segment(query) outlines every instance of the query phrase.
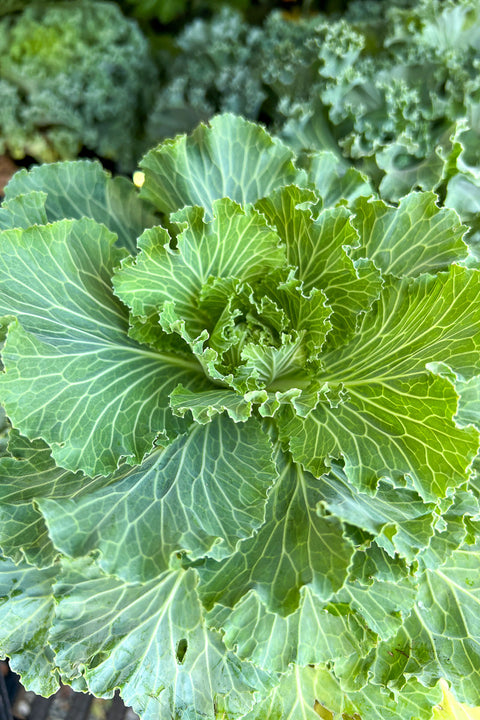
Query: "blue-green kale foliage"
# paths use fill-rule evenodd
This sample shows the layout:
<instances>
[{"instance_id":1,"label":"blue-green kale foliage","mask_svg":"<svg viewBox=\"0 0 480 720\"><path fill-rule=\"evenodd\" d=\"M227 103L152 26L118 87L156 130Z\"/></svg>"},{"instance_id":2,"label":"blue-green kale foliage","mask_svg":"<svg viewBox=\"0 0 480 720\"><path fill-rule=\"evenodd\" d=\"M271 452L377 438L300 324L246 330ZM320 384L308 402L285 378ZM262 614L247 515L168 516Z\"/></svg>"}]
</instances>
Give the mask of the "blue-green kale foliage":
<instances>
[{"instance_id":1,"label":"blue-green kale foliage","mask_svg":"<svg viewBox=\"0 0 480 720\"><path fill-rule=\"evenodd\" d=\"M30 155L41 162L76 157L83 146L103 157L119 161L123 167L129 167L139 152L135 148L136 137L140 131L155 78L155 69L149 54L148 43L134 21L125 18L116 4L84 0L80 2L62 2L28 6L20 13L7 15L2 18L0 26L0 90L2 101L0 112L0 152L9 152L15 159Z\"/></svg>"},{"instance_id":2,"label":"blue-green kale foliage","mask_svg":"<svg viewBox=\"0 0 480 720\"><path fill-rule=\"evenodd\" d=\"M433 189L459 170L456 161L462 148L470 165L478 164L475 155L478 133L478 77L480 37L480 5L479 0L400 2L390 6L375 1L351 3L347 12L339 19L318 15L294 20L293 15L272 13L261 27L250 27L241 16L227 9L211 20L196 20L178 38L179 55L171 65L169 81L160 94L149 122L152 143L171 133L175 121L181 131L219 111L236 111L251 119L261 119L297 150L329 149L371 173L386 198L397 200L412 188Z\"/></svg>"}]
</instances>

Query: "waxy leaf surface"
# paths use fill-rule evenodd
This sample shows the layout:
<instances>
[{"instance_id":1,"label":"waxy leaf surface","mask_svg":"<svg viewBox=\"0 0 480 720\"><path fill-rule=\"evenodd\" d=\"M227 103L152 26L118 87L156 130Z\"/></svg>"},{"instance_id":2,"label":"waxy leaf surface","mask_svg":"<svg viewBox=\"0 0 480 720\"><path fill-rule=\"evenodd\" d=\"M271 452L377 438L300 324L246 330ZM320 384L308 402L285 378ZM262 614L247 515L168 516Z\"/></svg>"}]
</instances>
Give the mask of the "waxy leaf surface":
<instances>
[{"instance_id":1,"label":"waxy leaf surface","mask_svg":"<svg viewBox=\"0 0 480 720\"><path fill-rule=\"evenodd\" d=\"M149 720L170 711L178 718L204 717L215 720L217 701L221 709L240 715L249 710L254 702L254 692L265 694L271 683L268 675L241 661L224 647L218 634L206 629L195 588L196 581L194 572L180 570L169 572L146 584L131 584L101 573L98 568L86 561L66 563L62 579L54 586L58 604L51 641L56 653L56 661L67 679L73 680L83 674L91 693L111 696L118 686L126 704Z\"/></svg>"},{"instance_id":2,"label":"waxy leaf surface","mask_svg":"<svg viewBox=\"0 0 480 720\"><path fill-rule=\"evenodd\" d=\"M187 385L195 376L195 364L172 354L156 354L128 338L128 313L110 289L110 278L123 253L113 247L115 236L92 220L64 221L23 231L4 231L0 237L2 256L0 303L1 312L16 314L19 322L11 323L3 354L6 371L0 380L0 395L13 422L27 437L34 439L40 436L51 445L54 458L58 464L71 470L80 469L91 475L108 473L116 469L119 459L123 456L139 462L150 449L157 433L178 431L182 421L171 417L168 409L168 395L180 381Z\"/></svg>"},{"instance_id":3,"label":"waxy leaf surface","mask_svg":"<svg viewBox=\"0 0 480 720\"><path fill-rule=\"evenodd\" d=\"M40 502L54 545L64 553L73 557L85 555L95 550L100 552L99 564L108 573L119 576L130 582L146 582L169 568L172 554L186 551L192 557L208 556L221 558L232 553L241 539L247 538L263 523L267 493L276 476L271 444L255 418L244 424L236 424L223 417L217 417L210 424L194 426L187 437L181 436L163 450L157 450L140 465L117 474L108 485L97 489L94 485L78 499L46 499Z\"/></svg>"},{"instance_id":4,"label":"waxy leaf surface","mask_svg":"<svg viewBox=\"0 0 480 720\"><path fill-rule=\"evenodd\" d=\"M450 381L428 371L429 363L444 362L454 371L467 377L477 372L480 342L479 272L453 266L450 271L434 277L425 274L414 280L390 281L372 311L365 316L353 340L323 356L324 370L320 376L325 382L341 386L343 395L337 404L323 400L305 420L291 414L281 426L282 436L289 442L294 458L315 473L322 472L325 457L344 457L346 475L359 489L374 492L380 477L387 477L396 482L407 474L411 485L426 501L445 496L448 488L466 482L468 475L467 469L476 452L479 437L473 428L458 428L453 420L459 397Z\"/></svg>"}]
</instances>

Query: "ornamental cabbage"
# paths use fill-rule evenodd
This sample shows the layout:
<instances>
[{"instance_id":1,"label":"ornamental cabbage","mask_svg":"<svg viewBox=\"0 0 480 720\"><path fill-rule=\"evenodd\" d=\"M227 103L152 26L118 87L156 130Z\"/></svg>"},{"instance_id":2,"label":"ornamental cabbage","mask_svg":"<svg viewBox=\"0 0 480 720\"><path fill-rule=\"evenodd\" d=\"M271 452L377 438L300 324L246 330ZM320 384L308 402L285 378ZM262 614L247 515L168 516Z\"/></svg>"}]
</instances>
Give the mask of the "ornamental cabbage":
<instances>
[{"instance_id":1,"label":"ornamental cabbage","mask_svg":"<svg viewBox=\"0 0 480 720\"><path fill-rule=\"evenodd\" d=\"M303 157L301 167L291 150L256 124L227 114L157 147L143 158L145 182L140 199L127 181L111 180L95 162L79 161L21 170L9 183L0 216L0 302L3 344L0 394L10 425L0 459L0 646L27 687L45 695L55 691L59 680L108 698L116 690L144 718L343 719L428 720L441 697L443 677L461 701L480 705L480 574L478 453L480 422L480 271L473 264L456 211L438 207L433 192L411 192L395 207L375 197L365 177L327 151Z\"/></svg>"}]
</instances>

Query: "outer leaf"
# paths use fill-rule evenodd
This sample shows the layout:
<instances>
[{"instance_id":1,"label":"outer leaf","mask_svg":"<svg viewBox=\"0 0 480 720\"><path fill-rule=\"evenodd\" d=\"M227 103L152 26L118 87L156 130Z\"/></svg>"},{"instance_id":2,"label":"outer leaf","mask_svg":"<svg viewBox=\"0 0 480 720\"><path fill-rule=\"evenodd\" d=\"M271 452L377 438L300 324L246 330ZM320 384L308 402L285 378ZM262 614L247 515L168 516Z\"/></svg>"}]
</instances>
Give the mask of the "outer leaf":
<instances>
[{"instance_id":1,"label":"outer leaf","mask_svg":"<svg viewBox=\"0 0 480 720\"><path fill-rule=\"evenodd\" d=\"M26 688L47 696L58 690L58 679L54 668L53 653L47 642L47 634L53 618L54 604L52 586L58 569L54 567L44 570L39 570L24 563L16 565L10 560L0 556L0 609L2 621L0 625L0 656L10 655L12 669L20 674Z\"/></svg>"},{"instance_id":2,"label":"outer leaf","mask_svg":"<svg viewBox=\"0 0 480 720\"><path fill-rule=\"evenodd\" d=\"M280 477L270 493L267 506L265 523L254 537L241 543L237 551L228 558L220 562L209 560L198 568L201 580L199 591L206 608L211 608L216 601L232 608L250 589L255 589L260 598L271 611L286 615L297 609L300 599L301 586L308 585L320 599L326 600L344 584L353 551L352 543L344 536L341 523L334 517L323 517L315 511L321 496L318 480L280 454L277 459Z\"/></svg>"},{"instance_id":3,"label":"outer leaf","mask_svg":"<svg viewBox=\"0 0 480 720\"><path fill-rule=\"evenodd\" d=\"M19 505L0 504L0 546L4 555L18 563L24 561L41 568L49 567L54 563L58 555L50 540L44 520L41 514L32 503L23 503Z\"/></svg>"},{"instance_id":4,"label":"outer leaf","mask_svg":"<svg viewBox=\"0 0 480 720\"><path fill-rule=\"evenodd\" d=\"M480 520L480 509L477 497L471 492L457 490L452 503L444 512L437 525L436 531L428 547L420 554L420 567L433 570L443 565L447 560L453 551L457 550L466 542L474 542L477 532L477 528L473 529L474 537L470 540L471 522Z\"/></svg>"},{"instance_id":5,"label":"outer leaf","mask_svg":"<svg viewBox=\"0 0 480 720\"><path fill-rule=\"evenodd\" d=\"M469 168L470 172L466 171L457 173L450 178L447 185L447 192L445 200L447 207L453 208L467 221L474 221L475 216L478 211L480 196L478 182L478 166L473 168ZM475 141L475 147L477 147L477 141Z\"/></svg>"},{"instance_id":6,"label":"outer leaf","mask_svg":"<svg viewBox=\"0 0 480 720\"><path fill-rule=\"evenodd\" d=\"M319 714L317 697L321 697L322 682L323 678L318 676L325 671L307 667L303 668L294 666L288 674L282 679L280 683L264 701L256 705L252 711L246 715L246 720L318 720ZM326 716L330 720L330 715Z\"/></svg>"},{"instance_id":7,"label":"outer leaf","mask_svg":"<svg viewBox=\"0 0 480 720\"><path fill-rule=\"evenodd\" d=\"M49 567L55 560L58 554L49 538L43 517L33 503L35 499L51 496L66 498L83 491L88 491L92 481L101 486L101 479L89 480L80 473L74 474L57 467L51 457L50 448L41 440L30 442L13 430L9 433L8 454L0 459L0 543L3 553L19 563L25 561L40 567Z\"/></svg>"},{"instance_id":8,"label":"outer leaf","mask_svg":"<svg viewBox=\"0 0 480 720\"><path fill-rule=\"evenodd\" d=\"M72 162L52 163L34 167L30 171L22 170L16 173L5 188L6 207L11 208L11 200L20 195L37 191L46 192L45 209L47 220L51 222L67 218L74 219L89 217L105 225L118 236L120 244L131 251L135 251L137 238L145 228L155 224L155 218L148 205L141 200L133 183L122 177L113 178L96 162L83 160ZM37 223L34 207L28 214L29 223L21 226L23 227Z\"/></svg>"},{"instance_id":9,"label":"outer leaf","mask_svg":"<svg viewBox=\"0 0 480 720\"><path fill-rule=\"evenodd\" d=\"M467 228L461 225L457 214L445 208L441 209L436 205L437 195L431 193L413 193L401 199L398 208L390 207L380 200L361 198L355 203L355 216L353 223L359 233L362 243L361 248L355 253L356 257L366 257L373 261L383 272L399 276L416 276L422 273L439 271L448 269L451 264L465 259L468 249L462 239Z\"/></svg>"},{"instance_id":10,"label":"outer leaf","mask_svg":"<svg viewBox=\"0 0 480 720\"><path fill-rule=\"evenodd\" d=\"M0 15L7 14L24 8L28 4L28 0L5 0L5 2L2 6L0 10Z\"/></svg>"},{"instance_id":11,"label":"outer leaf","mask_svg":"<svg viewBox=\"0 0 480 720\"><path fill-rule=\"evenodd\" d=\"M351 568L351 579L360 582L365 585L369 585L375 580L392 582L402 585L404 581L410 582L415 576L411 574L417 570L417 563L409 564L397 555L393 557L377 544L368 534L353 526L349 526L348 529L351 536L356 541L357 551L354 556Z\"/></svg>"},{"instance_id":12,"label":"outer leaf","mask_svg":"<svg viewBox=\"0 0 480 720\"><path fill-rule=\"evenodd\" d=\"M467 478L467 468L476 453L478 435L473 428L459 429L452 420L457 408L457 395L449 380L426 373L428 363L443 361L456 372L469 376L477 372L480 342L479 273L453 266L449 274L442 274L435 278L425 275L401 283L389 282L376 306L364 318L354 339L336 351L324 355L324 371L319 378L336 387L342 383L344 394L341 403L324 401L304 420L292 416L281 428L283 438L289 441L294 458L316 473L322 472L325 456L344 457L347 478L361 489L373 491L380 477L389 477L397 482L407 473L412 487L427 500L445 496L447 488L464 483Z\"/></svg>"},{"instance_id":13,"label":"outer leaf","mask_svg":"<svg viewBox=\"0 0 480 720\"><path fill-rule=\"evenodd\" d=\"M130 582L147 581L169 568L172 554L186 550L193 558L208 555L219 559L233 552L238 541L250 536L264 519L267 490L276 478L275 467L271 459L271 444L255 419L238 425L223 417L216 417L209 425L193 427L187 437L181 436L164 450L153 453L142 465L124 473L104 487L70 500L47 499L40 502L53 542L64 553L73 557L100 550L99 565L108 573L115 574Z\"/></svg>"},{"instance_id":14,"label":"outer leaf","mask_svg":"<svg viewBox=\"0 0 480 720\"><path fill-rule=\"evenodd\" d=\"M383 639L390 638L402 627L414 604L416 593L416 585L414 580L406 574L402 577L383 580L374 577L366 578L357 576L353 571L351 576L336 598L339 602L347 604L361 616L362 616L370 629ZM351 678L345 678L354 686L356 679L354 674Z\"/></svg>"},{"instance_id":15,"label":"outer leaf","mask_svg":"<svg viewBox=\"0 0 480 720\"><path fill-rule=\"evenodd\" d=\"M480 430L480 374L465 382L457 382L457 389L460 395L458 410L456 418L458 422L464 425L472 424Z\"/></svg>"},{"instance_id":16,"label":"outer leaf","mask_svg":"<svg viewBox=\"0 0 480 720\"><path fill-rule=\"evenodd\" d=\"M420 580L416 607L411 616L394 639L380 646L375 675L379 681L402 687L405 677L413 675L426 684L434 684L438 678L443 677L451 683L458 700L475 705L480 704L480 626L479 622L480 584L480 548L478 543L473 546L464 546L452 554L444 566L434 571L427 570Z\"/></svg>"},{"instance_id":17,"label":"outer leaf","mask_svg":"<svg viewBox=\"0 0 480 720\"><path fill-rule=\"evenodd\" d=\"M362 620L348 605L338 604L323 605L309 588L302 588L299 609L284 618L268 610L255 592L251 592L238 603L233 610L217 605L208 615L207 621L211 626L224 631L223 639L226 645L242 659L248 659L263 668L278 672L287 672L291 663L302 666L327 662L354 655L356 659L364 657L374 645L376 637L365 626Z\"/></svg>"},{"instance_id":18,"label":"outer leaf","mask_svg":"<svg viewBox=\"0 0 480 720\"><path fill-rule=\"evenodd\" d=\"M6 200L0 209L0 229L25 228L35 224L46 224L48 220L45 209L46 193L37 191L34 191L14 197L7 202Z\"/></svg>"},{"instance_id":19,"label":"outer leaf","mask_svg":"<svg viewBox=\"0 0 480 720\"><path fill-rule=\"evenodd\" d=\"M94 566L83 560L65 565L64 575L55 588L58 603L57 616L52 634L52 643L56 650L59 667L69 680L84 675L91 692L100 696L112 696L115 688L119 688L124 701L146 720L157 718L162 715L188 719L201 718L216 720L215 707L240 716L254 704L254 690L265 690L270 682L268 676L241 662L223 646L218 635L205 628L195 588L195 575L193 571L168 572L147 584L128 585L117 579L104 575Z\"/></svg>"},{"instance_id":20,"label":"outer leaf","mask_svg":"<svg viewBox=\"0 0 480 720\"><path fill-rule=\"evenodd\" d=\"M9 456L0 458L0 502L15 505L27 503L39 498L46 497L69 498L82 491L91 492L93 486L97 488L103 484L107 484L112 480L98 477L93 479L87 478L80 472L73 473L56 466L51 456L51 449L41 440L29 441L15 430L11 430L8 447Z\"/></svg>"},{"instance_id":21,"label":"outer leaf","mask_svg":"<svg viewBox=\"0 0 480 720\"><path fill-rule=\"evenodd\" d=\"M228 197L240 204L250 203L269 194L274 189L294 181L299 172L294 168L292 151L280 141L272 138L263 128L238 116L223 114L212 119L209 126L199 125L191 136L182 135L164 143L148 153L140 164L145 173L145 183L142 189L142 196L151 201L160 212L169 213L187 205L197 205L205 208L206 217L211 217L213 201L220 198Z\"/></svg>"},{"instance_id":22,"label":"outer leaf","mask_svg":"<svg viewBox=\"0 0 480 720\"><path fill-rule=\"evenodd\" d=\"M338 682L332 673L320 666L303 668L295 667L286 675L266 700L256 706L254 710L245 716L245 720L316 720L320 717L324 720L358 720L404 720L408 718L423 720L431 720L433 707L441 696L440 690L436 689L428 691L414 679L408 684L396 699L383 692L379 686L371 685L361 692L344 694Z\"/></svg>"},{"instance_id":23,"label":"outer leaf","mask_svg":"<svg viewBox=\"0 0 480 720\"><path fill-rule=\"evenodd\" d=\"M433 534L436 518L436 505L425 503L417 493L411 490L395 487L387 481L380 481L375 496L359 492L352 486L341 467L334 464L331 471L321 478L322 501L331 513L352 525L359 527L373 535L378 546L382 547L393 557L397 554L412 562L420 551L427 547Z\"/></svg>"},{"instance_id":24,"label":"outer leaf","mask_svg":"<svg viewBox=\"0 0 480 720\"><path fill-rule=\"evenodd\" d=\"M13 424L32 439L41 436L52 446L53 455L58 464L71 470L82 469L88 474L107 473L116 468L120 457L125 456L139 462L151 448L156 432L175 432L181 427L180 420L169 418L168 395L180 381L188 386L189 379L195 379L196 364L180 355L154 353L129 339L126 311L108 288L111 274L122 253L111 246L116 237L92 220L85 220L65 221L24 231L6 231L0 237L4 265L0 269L0 308L16 313L22 324L12 323L3 354L6 373L0 380L0 391Z\"/></svg>"}]
</instances>

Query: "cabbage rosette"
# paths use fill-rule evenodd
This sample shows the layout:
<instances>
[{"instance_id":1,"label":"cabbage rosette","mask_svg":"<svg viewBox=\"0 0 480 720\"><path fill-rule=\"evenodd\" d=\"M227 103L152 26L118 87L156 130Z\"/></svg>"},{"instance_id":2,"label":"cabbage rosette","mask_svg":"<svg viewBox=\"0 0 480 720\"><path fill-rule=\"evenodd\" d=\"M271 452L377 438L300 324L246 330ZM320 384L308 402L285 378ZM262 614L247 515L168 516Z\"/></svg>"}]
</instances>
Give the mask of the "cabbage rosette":
<instances>
[{"instance_id":1,"label":"cabbage rosette","mask_svg":"<svg viewBox=\"0 0 480 720\"><path fill-rule=\"evenodd\" d=\"M373 195L365 176L324 151L303 158L301 169L291 150L256 124L225 114L150 151L141 163L146 179L140 195L126 180L111 179L97 164L82 160L20 171L9 183L0 213L0 301L3 373L0 378L0 401L5 409L0 460L0 648L29 689L50 695L61 681L104 698L117 690L144 720L161 718L332 719L428 720L442 696L442 677L462 703L480 704L480 557L477 459L480 423L480 272L473 264L457 212L437 206L434 192L412 192L393 207Z\"/></svg>"}]
</instances>

